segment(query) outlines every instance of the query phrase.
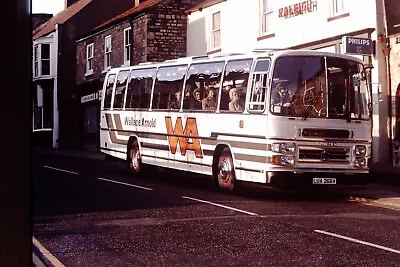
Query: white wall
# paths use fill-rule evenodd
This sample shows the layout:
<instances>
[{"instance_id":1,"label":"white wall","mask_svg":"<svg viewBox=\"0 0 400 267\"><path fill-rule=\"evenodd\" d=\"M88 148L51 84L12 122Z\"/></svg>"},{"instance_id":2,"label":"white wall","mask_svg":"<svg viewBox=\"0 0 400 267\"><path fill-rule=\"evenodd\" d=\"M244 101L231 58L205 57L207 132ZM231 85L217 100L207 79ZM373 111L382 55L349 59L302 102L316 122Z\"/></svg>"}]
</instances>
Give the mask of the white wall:
<instances>
[{"instance_id":1,"label":"white wall","mask_svg":"<svg viewBox=\"0 0 400 267\"><path fill-rule=\"evenodd\" d=\"M228 0L188 15L188 56L199 55L205 55L209 49L209 37L210 27L209 23L211 14L221 10L221 49L223 53L228 52L250 50L256 48L282 48L294 46L364 29L376 27L376 13L375 0L347 0L346 3L348 7L349 16L328 22L327 20L330 16L330 0L317 0L317 11L289 18L279 18L279 9L291 5L301 2L302 1L285 0L273 1L273 19L275 31L275 37L257 41L260 36L259 31L260 27L259 0Z\"/></svg>"},{"instance_id":2,"label":"white wall","mask_svg":"<svg viewBox=\"0 0 400 267\"><path fill-rule=\"evenodd\" d=\"M297 0L280 0L272 1L274 32L275 36L270 38L260 38L260 0L228 0L188 15L188 35L187 46L188 56L203 55L210 51L209 43L210 37L210 27L209 23L211 14L221 11L221 53L250 51L256 48L287 48L307 44L329 38L333 40L325 44L320 44L311 48L320 48L333 45L338 42L333 38L372 28L371 39L376 41L378 32L384 32L383 0L345 0L346 9L344 13L349 13L349 15L338 19L327 21L331 16L331 0L314 0L317 4L316 11L287 18L279 17L279 9L295 4L304 2ZM385 58L382 52L383 44L377 42L376 55L371 57L371 62L374 68L372 72L373 116L373 162L384 161L388 160L389 150L387 117L388 115L386 69ZM332 51L335 47L328 47L324 49Z\"/></svg>"}]
</instances>

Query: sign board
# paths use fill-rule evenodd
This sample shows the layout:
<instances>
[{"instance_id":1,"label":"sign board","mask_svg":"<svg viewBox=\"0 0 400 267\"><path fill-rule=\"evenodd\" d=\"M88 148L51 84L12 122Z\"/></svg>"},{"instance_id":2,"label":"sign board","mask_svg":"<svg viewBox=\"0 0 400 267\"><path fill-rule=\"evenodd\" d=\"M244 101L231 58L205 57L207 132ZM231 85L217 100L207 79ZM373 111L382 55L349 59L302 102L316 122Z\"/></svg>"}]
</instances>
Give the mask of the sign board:
<instances>
[{"instance_id":1,"label":"sign board","mask_svg":"<svg viewBox=\"0 0 400 267\"><path fill-rule=\"evenodd\" d=\"M81 97L81 103L83 103L91 101L98 99L98 93L94 93L92 94L91 94L84 96Z\"/></svg>"},{"instance_id":2,"label":"sign board","mask_svg":"<svg viewBox=\"0 0 400 267\"><path fill-rule=\"evenodd\" d=\"M306 0L308 1L303 1L292 5L281 8L279 8L279 10L278 14L279 18L289 18L308 13L317 11L317 1L313 0Z\"/></svg>"},{"instance_id":3,"label":"sign board","mask_svg":"<svg viewBox=\"0 0 400 267\"><path fill-rule=\"evenodd\" d=\"M368 55L372 55L373 53L373 43L372 39L368 38L353 37L349 36L344 36L342 39L342 43L343 49L345 54Z\"/></svg>"}]
</instances>

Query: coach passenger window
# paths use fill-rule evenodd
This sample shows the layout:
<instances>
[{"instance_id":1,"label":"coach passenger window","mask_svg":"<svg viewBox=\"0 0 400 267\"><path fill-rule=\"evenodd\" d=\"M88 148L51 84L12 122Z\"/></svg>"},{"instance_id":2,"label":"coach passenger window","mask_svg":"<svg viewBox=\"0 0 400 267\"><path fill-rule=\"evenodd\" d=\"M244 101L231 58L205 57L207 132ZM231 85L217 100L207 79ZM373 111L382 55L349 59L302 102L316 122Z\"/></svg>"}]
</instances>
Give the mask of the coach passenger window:
<instances>
[{"instance_id":1,"label":"coach passenger window","mask_svg":"<svg viewBox=\"0 0 400 267\"><path fill-rule=\"evenodd\" d=\"M244 109L244 103L246 98L247 86L250 71L252 63L252 59L242 59L240 60L232 60L227 63L223 84L221 96L220 106L220 110L225 111L238 112L242 112Z\"/></svg>"},{"instance_id":2,"label":"coach passenger window","mask_svg":"<svg viewBox=\"0 0 400 267\"><path fill-rule=\"evenodd\" d=\"M173 108L172 105L176 101L176 97L178 90L182 95L183 87L183 83L185 75L187 69L187 65L178 65L180 66L175 66L161 67L158 69L153 96L152 107L153 110L162 109L166 109Z\"/></svg>"},{"instance_id":3,"label":"coach passenger window","mask_svg":"<svg viewBox=\"0 0 400 267\"><path fill-rule=\"evenodd\" d=\"M218 98L219 86L224 65L224 61L221 62L203 63L192 64L189 69L186 82L185 93L184 97L183 108L187 110L202 110L202 101L206 95L206 88L212 86L215 93L213 97L216 105ZM207 99L203 101L207 101Z\"/></svg>"},{"instance_id":4,"label":"coach passenger window","mask_svg":"<svg viewBox=\"0 0 400 267\"><path fill-rule=\"evenodd\" d=\"M130 77L130 81L128 82L127 93L125 108L130 109L134 108L137 109L148 109L150 106L150 98L154 77L155 79L156 68L149 68L147 69L142 69L132 70Z\"/></svg>"},{"instance_id":5,"label":"coach passenger window","mask_svg":"<svg viewBox=\"0 0 400 267\"><path fill-rule=\"evenodd\" d=\"M113 88L115 81L116 75L114 74L108 76L107 81L104 97L104 101L103 108L106 109L110 109L111 104L111 100Z\"/></svg>"},{"instance_id":6,"label":"coach passenger window","mask_svg":"<svg viewBox=\"0 0 400 267\"><path fill-rule=\"evenodd\" d=\"M122 109L124 103L125 95L126 82L127 82L130 72L131 71L125 70L127 71L123 71L119 72L117 80L116 87L114 93L114 102L113 109Z\"/></svg>"}]
</instances>

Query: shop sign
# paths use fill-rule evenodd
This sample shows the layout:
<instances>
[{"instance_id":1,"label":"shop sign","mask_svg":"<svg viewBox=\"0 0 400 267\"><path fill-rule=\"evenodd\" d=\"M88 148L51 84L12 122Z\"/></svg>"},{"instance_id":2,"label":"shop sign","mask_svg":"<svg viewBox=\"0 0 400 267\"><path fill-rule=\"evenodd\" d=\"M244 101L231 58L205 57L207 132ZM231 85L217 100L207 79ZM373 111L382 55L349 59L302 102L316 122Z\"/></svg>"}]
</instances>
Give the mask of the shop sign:
<instances>
[{"instance_id":1,"label":"shop sign","mask_svg":"<svg viewBox=\"0 0 400 267\"><path fill-rule=\"evenodd\" d=\"M84 96L81 97L81 103L90 102L90 101L97 100L98 98L98 93L95 93L91 94Z\"/></svg>"},{"instance_id":2,"label":"shop sign","mask_svg":"<svg viewBox=\"0 0 400 267\"><path fill-rule=\"evenodd\" d=\"M373 43L372 39L368 38L353 37L349 36L344 36L342 39L343 49L344 47L344 53L348 54L365 55L369 55L373 54Z\"/></svg>"},{"instance_id":3,"label":"shop sign","mask_svg":"<svg viewBox=\"0 0 400 267\"><path fill-rule=\"evenodd\" d=\"M289 18L308 13L312 12L317 11L317 1L307 0L309 1L305 1L288 6L279 9L279 18Z\"/></svg>"}]
</instances>

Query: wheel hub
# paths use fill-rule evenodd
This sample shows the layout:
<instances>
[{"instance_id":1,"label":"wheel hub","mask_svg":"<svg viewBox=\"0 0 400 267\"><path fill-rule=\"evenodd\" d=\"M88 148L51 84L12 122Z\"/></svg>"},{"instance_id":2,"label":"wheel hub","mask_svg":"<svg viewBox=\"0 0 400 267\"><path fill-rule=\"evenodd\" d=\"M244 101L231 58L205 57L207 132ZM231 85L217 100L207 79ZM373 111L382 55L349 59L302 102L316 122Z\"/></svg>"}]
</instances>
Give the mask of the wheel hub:
<instances>
[{"instance_id":1,"label":"wheel hub","mask_svg":"<svg viewBox=\"0 0 400 267\"><path fill-rule=\"evenodd\" d=\"M231 172L232 168L230 163L229 160L225 159L220 163L219 169L220 177L223 179L221 180L226 180Z\"/></svg>"}]
</instances>

